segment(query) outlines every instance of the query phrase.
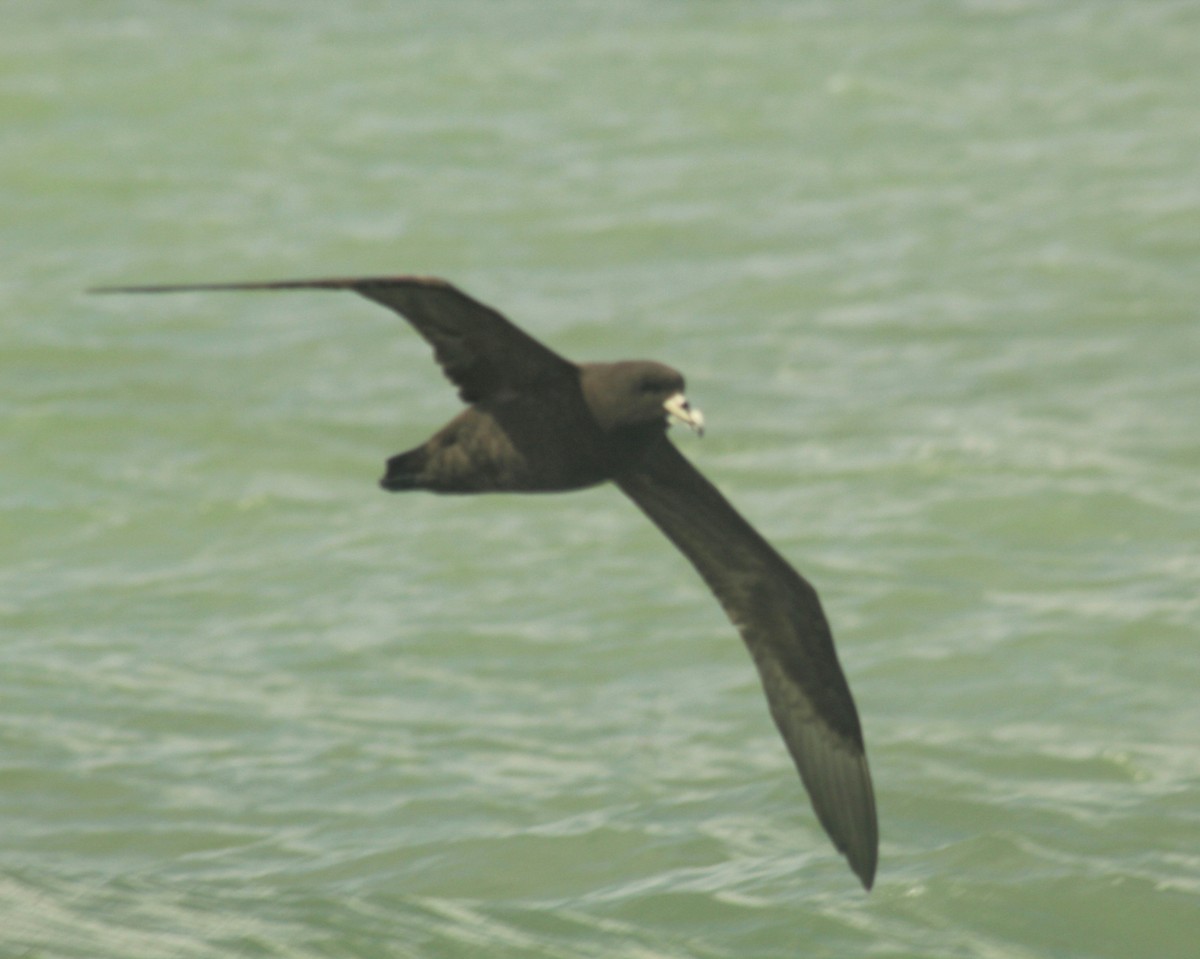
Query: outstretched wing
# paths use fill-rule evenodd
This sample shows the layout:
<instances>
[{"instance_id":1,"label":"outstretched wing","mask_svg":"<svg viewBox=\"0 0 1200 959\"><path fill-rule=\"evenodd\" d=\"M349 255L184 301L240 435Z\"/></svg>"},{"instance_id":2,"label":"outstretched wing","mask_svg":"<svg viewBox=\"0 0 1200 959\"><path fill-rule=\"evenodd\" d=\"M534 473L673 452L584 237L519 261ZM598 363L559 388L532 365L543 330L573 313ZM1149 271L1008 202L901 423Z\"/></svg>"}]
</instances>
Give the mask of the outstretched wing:
<instances>
[{"instance_id":1,"label":"outstretched wing","mask_svg":"<svg viewBox=\"0 0 1200 959\"><path fill-rule=\"evenodd\" d=\"M830 630L815 591L763 538L664 436L633 468L616 479L620 487L695 566L741 634L759 670L772 716L793 758L820 822L867 889L872 885L877 862L878 832L874 795L857 711L836 655Z\"/></svg>"},{"instance_id":2,"label":"outstretched wing","mask_svg":"<svg viewBox=\"0 0 1200 959\"><path fill-rule=\"evenodd\" d=\"M399 313L433 346L436 359L466 402L476 402L506 391L515 391L576 375L576 366L515 326L501 314L474 299L444 280L428 277L398 276L386 277L339 278L238 283L163 285L101 288L93 292L194 292L199 291L317 289L351 290Z\"/></svg>"}]
</instances>

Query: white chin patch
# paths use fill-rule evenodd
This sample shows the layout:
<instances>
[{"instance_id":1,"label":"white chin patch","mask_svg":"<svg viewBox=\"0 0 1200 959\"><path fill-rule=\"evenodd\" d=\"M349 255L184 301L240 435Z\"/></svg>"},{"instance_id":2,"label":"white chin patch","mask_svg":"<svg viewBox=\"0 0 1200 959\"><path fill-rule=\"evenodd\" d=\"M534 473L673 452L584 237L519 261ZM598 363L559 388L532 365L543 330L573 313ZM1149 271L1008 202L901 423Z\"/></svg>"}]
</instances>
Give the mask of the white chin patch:
<instances>
[{"instance_id":1,"label":"white chin patch","mask_svg":"<svg viewBox=\"0 0 1200 959\"><path fill-rule=\"evenodd\" d=\"M683 423L702 437L704 430L704 417L700 410L691 407L685 395L680 391L671 396L664 402L663 406L668 415L668 422L674 420Z\"/></svg>"}]
</instances>

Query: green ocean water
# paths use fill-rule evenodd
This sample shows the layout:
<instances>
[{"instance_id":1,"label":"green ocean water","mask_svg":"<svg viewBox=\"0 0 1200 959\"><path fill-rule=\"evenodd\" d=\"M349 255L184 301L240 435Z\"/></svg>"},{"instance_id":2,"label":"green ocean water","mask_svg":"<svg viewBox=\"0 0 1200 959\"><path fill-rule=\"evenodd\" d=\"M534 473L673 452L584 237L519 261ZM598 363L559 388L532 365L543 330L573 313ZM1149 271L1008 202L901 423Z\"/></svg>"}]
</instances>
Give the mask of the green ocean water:
<instances>
[{"instance_id":1,"label":"green ocean water","mask_svg":"<svg viewBox=\"0 0 1200 959\"><path fill-rule=\"evenodd\" d=\"M1013 2L210 2L0 3L0 957L96 959L390 957L909 957L994 959L1192 957L1200 940L1200 558L1200 7L1193 3ZM401 272L447 276L571 358L654 357L684 370L710 432L676 442L821 591L862 716L880 805L882 848L876 889L865 895L816 824L735 633L687 564L614 488L541 498L388 496L375 487L386 456L420 442L458 408L424 344L398 317L346 294L87 297L90 285Z\"/></svg>"}]
</instances>

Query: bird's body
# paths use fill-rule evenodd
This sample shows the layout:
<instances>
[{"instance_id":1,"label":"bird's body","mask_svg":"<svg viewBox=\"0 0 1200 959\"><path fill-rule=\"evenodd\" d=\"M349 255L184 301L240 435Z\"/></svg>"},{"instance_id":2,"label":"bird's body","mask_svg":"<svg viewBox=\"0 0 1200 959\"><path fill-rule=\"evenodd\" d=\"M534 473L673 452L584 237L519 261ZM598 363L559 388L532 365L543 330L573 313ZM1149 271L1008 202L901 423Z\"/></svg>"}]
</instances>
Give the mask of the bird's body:
<instances>
[{"instance_id":1,"label":"bird's body","mask_svg":"<svg viewBox=\"0 0 1200 959\"><path fill-rule=\"evenodd\" d=\"M472 404L422 445L391 458L382 485L389 490L422 489L442 493L512 492L555 492L576 490L617 478L641 452L646 443L666 432L666 420L661 405L670 395L683 393L683 379L677 372L659 364L644 361L584 364L516 390L501 390ZM649 396L643 418L635 423L625 422L623 409L616 408L611 397ZM643 383L651 387L643 392L638 386Z\"/></svg>"},{"instance_id":2,"label":"bird's body","mask_svg":"<svg viewBox=\"0 0 1200 959\"><path fill-rule=\"evenodd\" d=\"M389 459L381 484L391 491L418 490L449 493L568 491L612 480L691 561L739 631L759 671L773 717L828 834L868 889L876 870L878 838L874 797L858 715L816 592L676 449L666 436L670 418L701 432L704 420L685 400L682 374L650 360L575 365L522 331L496 312L441 280L413 276L229 284L113 288L106 292L161 292L224 289L350 289L403 315L427 341L468 407L423 444Z\"/></svg>"},{"instance_id":3,"label":"bird's body","mask_svg":"<svg viewBox=\"0 0 1200 959\"><path fill-rule=\"evenodd\" d=\"M590 454L595 444L593 437L582 437L570 425L576 411L544 404L536 394L472 406L455 417L424 444L390 458L382 484L388 490L421 489L441 493L522 492L553 492L581 489L606 480L603 460Z\"/></svg>"}]
</instances>

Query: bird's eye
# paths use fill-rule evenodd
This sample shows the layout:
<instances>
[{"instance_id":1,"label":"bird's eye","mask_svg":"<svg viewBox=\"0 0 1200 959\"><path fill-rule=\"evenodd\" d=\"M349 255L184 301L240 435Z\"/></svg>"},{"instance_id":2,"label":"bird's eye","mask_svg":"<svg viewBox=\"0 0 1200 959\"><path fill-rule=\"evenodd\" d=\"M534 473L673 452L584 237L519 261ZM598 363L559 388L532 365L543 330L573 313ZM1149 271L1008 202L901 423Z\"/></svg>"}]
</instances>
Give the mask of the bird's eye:
<instances>
[{"instance_id":1,"label":"bird's eye","mask_svg":"<svg viewBox=\"0 0 1200 959\"><path fill-rule=\"evenodd\" d=\"M659 392L661 389L661 384L656 380L652 378L642 378L638 384L638 390L643 393Z\"/></svg>"}]
</instances>

